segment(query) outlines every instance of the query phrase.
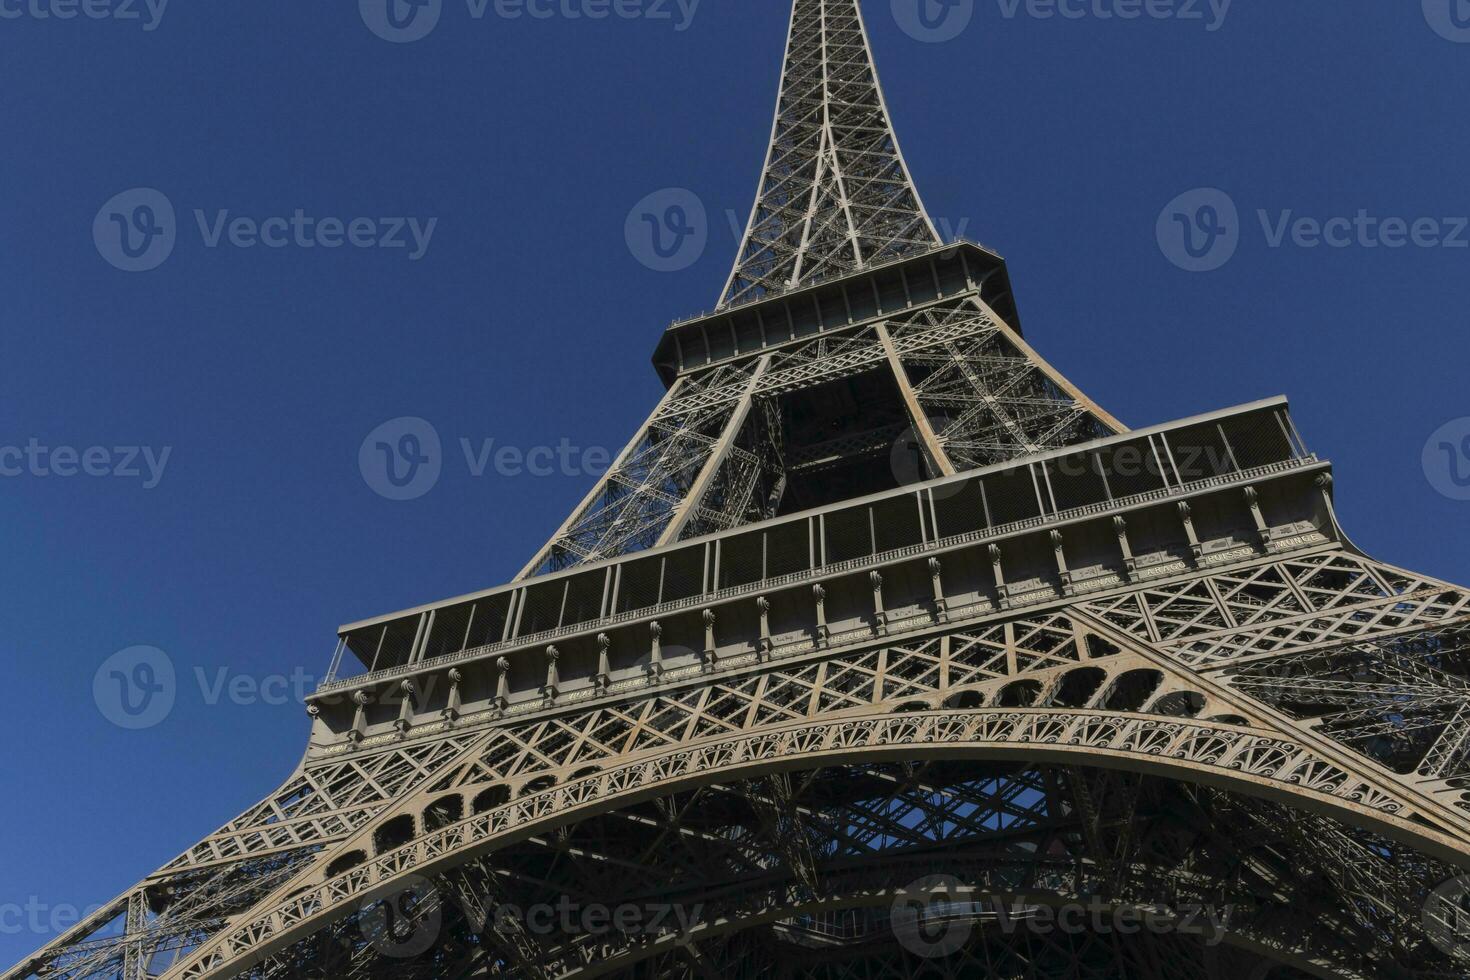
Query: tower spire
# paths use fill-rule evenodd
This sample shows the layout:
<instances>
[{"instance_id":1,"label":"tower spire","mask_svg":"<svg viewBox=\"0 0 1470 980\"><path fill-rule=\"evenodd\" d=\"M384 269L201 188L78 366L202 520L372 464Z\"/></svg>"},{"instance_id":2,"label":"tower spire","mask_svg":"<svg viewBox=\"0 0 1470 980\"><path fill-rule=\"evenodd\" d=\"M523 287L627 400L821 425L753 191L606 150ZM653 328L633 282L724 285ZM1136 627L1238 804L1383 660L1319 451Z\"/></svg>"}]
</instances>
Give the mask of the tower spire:
<instances>
[{"instance_id":1,"label":"tower spire","mask_svg":"<svg viewBox=\"0 0 1470 980\"><path fill-rule=\"evenodd\" d=\"M769 296L896 257L921 251L942 243L909 174L887 111L858 0L795 0L769 150L748 226L720 304L722 308Z\"/></svg>"}]
</instances>

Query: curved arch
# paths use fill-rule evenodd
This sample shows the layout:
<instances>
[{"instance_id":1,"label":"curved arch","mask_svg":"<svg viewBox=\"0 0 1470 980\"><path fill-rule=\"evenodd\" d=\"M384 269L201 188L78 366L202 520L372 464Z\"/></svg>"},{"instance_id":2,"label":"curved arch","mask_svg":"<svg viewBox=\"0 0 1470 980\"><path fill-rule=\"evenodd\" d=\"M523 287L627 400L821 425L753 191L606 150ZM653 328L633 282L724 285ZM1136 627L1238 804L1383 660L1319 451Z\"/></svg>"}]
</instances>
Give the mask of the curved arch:
<instances>
[{"instance_id":1,"label":"curved arch","mask_svg":"<svg viewBox=\"0 0 1470 980\"><path fill-rule=\"evenodd\" d=\"M1005 708L1024 708L1035 704L1040 697L1043 689L1041 682L1036 679L1029 678L1015 681L1004 686L997 695L994 702L997 706Z\"/></svg>"},{"instance_id":2,"label":"curved arch","mask_svg":"<svg viewBox=\"0 0 1470 980\"><path fill-rule=\"evenodd\" d=\"M1153 712L1170 717L1191 718L1199 714L1206 706L1206 699L1196 691L1176 690L1163 695L1153 702L1152 707Z\"/></svg>"},{"instance_id":3,"label":"curved arch","mask_svg":"<svg viewBox=\"0 0 1470 980\"><path fill-rule=\"evenodd\" d=\"M1139 711L1163 682L1164 674L1156 668L1136 668L1125 671L1114 678L1107 693L1102 701L1101 706L1109 710L1131 712Z\"/></svg>"},{"instance_id":4,"label":"curved arch","mask_svg":"<svg viewBox=\"0 0 1470 980\"><path fill-rule=\"evenodd\" d=\"M558 782L557 778L552 775L540 775L526 782L520 789L517 795L522 798L533 796L545 792L554 788Z\"/></svg>"},{"instance_id":5,"label":"curved arch","mask_svg":"<svg viewBox=\"0 0 1470 980\"><path fill-rule=\"evenodd\" d=\"M403 814L389 819L376 829L373 836L373 852L378 855L397 850L415 838L415 821L411 814Z\"/></svg>"},{"instance_id":6,"label":"curved arch","mask_svg":"<svg viewBox=\"0 0 1470 980\"><path fill-rule=\"evenodd\" d=\"M366 851L361 849L355 849L334 858L326 867L326 874L331 878L345 873L367 861L368 855Z\"/></svg>"},{"instance_id":7,"label":"curved arch","mask_svg":"<svg viewBox=\"0 0 1470 980\"><path fill-rule=\"evenodd\" d=\"M512 797L509 788L503 784L494 784L480 791L474 798L471 807L473 814L477 815L485 813L507 804Z\"/></svg>"},{"instance_id":8,"label":"curved arch","mask_svg":"<svg viewBox=\"0 0 1470 980\"><path fill-rule=\"evenodd\" d=\"M465 815L464 810L465 804L464 797L459 794L452 794L435 799L423 810L422 823L426 833L438 830L464 819Z\"/></svg>"},{"instance_id":9,"label":"curved arch","mask_svg":"<svg viewBox=\"0 0 1470 980\"><path fill-rule=\"evenodd\" d=\"M1079 710L1015 709L850 716L792 724L673 749L527 796L418 839L346 875L330 880L316 873L268 914L249 919L214 937L171 977L197 978L237 972L344 916L362 903L388 896L408 877L437 874L587 816L608 812L688 787L818 767L920 759L976 759L1073 764L1120 769L1213 786L1269 799L1368 829L1455 866L1470 866L1470 858L1447 836L1398 814L1404 808L1384 789L1315 756L1305 747L1250 729L1195 720Z\"/></svg>"},{"instance_id":10,"label":"curved arch","mask_svg":"<svg viewBox=\"0 0 1470 980\"><path fill-rule=\"evenodd\" d=\"M974 710L984 706L985 696L983 692L975 689L967 689L956 692L945 699L944 708L954 710Z\"/></svg>"},{"instance_id":11,"label":"curved arch","mask_svg":"<svg viewBox=\"0 0 1470 980\"><path fill-rule=\"evenodd\" d=\"M1108 677L1108 672L1097 666L1090 666L1069 670L1062 676L1053 699L1056 705L1068 708L1082 708L1087 706Z\"/></svg>"}]
</instances>

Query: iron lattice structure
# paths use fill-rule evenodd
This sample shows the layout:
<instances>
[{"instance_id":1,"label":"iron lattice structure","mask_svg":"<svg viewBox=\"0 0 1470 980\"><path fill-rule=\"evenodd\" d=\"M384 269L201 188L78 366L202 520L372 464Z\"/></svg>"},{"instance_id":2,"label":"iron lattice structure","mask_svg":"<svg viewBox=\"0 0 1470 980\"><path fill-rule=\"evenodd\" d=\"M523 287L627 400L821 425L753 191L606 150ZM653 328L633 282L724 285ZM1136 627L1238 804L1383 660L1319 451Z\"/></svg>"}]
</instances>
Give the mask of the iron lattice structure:
<instances>
[{"instance_id":1,"label":"iron lattice structure","mask_svg":"<svg viewBox=\"0 0 1470 980\"><path fill-rule=\"evenodd\" d=\"M1362 555L1338 527L1329 464L1307 451L1281 398L1131 432L1083 396L1023 340L1003 260L979 245L938 242L897 148L855 0L795 0L774 135L752 219L719 311L669 328L654 355L669 392L608 474L511 585L343 627L329 680L308 700L314 728L304 760L281 788L5 975L6 980L409 977L624 978L1447 978L1467 975L1462 876L1470 859L1470 593ZM684 909L677 926L604 928L531 910L652 908ZM1159 930L1037 928L1079 908L1160 916ZM1202 908L1215 912L1208 931L1183 927Z\"/></svg>"}]
</instances>

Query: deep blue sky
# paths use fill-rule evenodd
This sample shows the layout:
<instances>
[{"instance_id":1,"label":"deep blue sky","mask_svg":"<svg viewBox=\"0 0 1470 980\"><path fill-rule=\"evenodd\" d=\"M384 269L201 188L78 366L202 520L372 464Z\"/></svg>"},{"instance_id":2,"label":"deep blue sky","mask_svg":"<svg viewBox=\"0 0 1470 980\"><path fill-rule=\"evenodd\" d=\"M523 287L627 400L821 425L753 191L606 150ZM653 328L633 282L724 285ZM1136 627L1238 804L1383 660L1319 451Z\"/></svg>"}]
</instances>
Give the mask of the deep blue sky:
<instances>
[{"instance_id":1,"label":"deep blue sky","mask_svg":"<svg viewBox=\"0 0 1470 980\"><path fill-rule=\"evenodd\" d=\"M263 679L325 669L337 624L500 583L515 572L583 494L591 477L470 477L456 442L620 448L660 394L647 358L667 322L713 306L735 247L722 214L748 211L768 133L786 18L786 0L704 0L687 31L666 20L471 19L462 0L448 0L439 29L419 43L389 45L365 28L355 0L174 2L152 32L135 21L35 19L19 0L0 0L24 16L0 20L0 257L3 261L0 445L172 447L160 484L122 477L0 476L7 540L0 572L0 646L13 674L0 728L6 750L0 793L0 965L44 942L17 905L64 911L112 896L275 787L300 757L307 725L299 704L209 703L194 677ZM1383 559L1451 579L1470 580L1463 544L1470 505L1437 493L1421 467L1421 449L1441 423L1468 415L1470 249L1269 248L1254 212L1446 218L1470 214L1464 96L1470 89L1470 48L1431 31L1418 0L1237 0L1218 31L1198 21L1006 18L999 0L980 0L969 28L948 43L921 43L900 30L887 0L864 4L890 104L915 177L933 215L1008 256L1028 337L1081 387L1129 424L1141 426L1286 392L1309 446L1336 461L1339 510L1357 542ZM439 218L428 252L416 263L400 250L205 247L193 209L215 214ZM1156 218L1175 195L1201 186L1227 190L1242 213L1242 244L1223 270L1192 275L1166 261L1155 239ZM447 444L442 479L430 494L406 503L377 496L359 475L358 448L373 427L400 415L430 419ZM679 274L647 270L625 244L624 220L641 197L670 186L693 190L715 218L703 259ZM103 202L132 187L156 187L178 208L179 242L160 269L130 275L102 261L91 230ZM93 674L112 653L141 643L167 651L181 679L173 715L143 732L112 725L93 702Z\"/></svg>"}]
</instances>

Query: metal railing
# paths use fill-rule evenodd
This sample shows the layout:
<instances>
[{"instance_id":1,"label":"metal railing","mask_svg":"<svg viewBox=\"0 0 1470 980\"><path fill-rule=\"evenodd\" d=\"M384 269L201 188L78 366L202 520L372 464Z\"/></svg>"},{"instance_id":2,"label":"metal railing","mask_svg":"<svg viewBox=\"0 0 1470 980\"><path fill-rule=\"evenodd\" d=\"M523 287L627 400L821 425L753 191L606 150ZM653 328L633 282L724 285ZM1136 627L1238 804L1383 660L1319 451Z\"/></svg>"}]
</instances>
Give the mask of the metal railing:
<instances>
[{"instance_id":1,"label":"metal railing","mask_svg":"<svg viewBox=\"0 0 1470 980\"><path fill-rule=\"evenodd\" d=\"M1000 539L1029 531L1118 510L1125 510L1237 483L1248 482L1319 464L1320 460L1313 454L1175 486L1080 506L1058 512L958 534L710 592L483 645L405 665L323 682L317 689L318 694L370 686L477 659L549 645L560 639L604 631L608 628L807 583L879 565L884 565L983 541Z\"/></svg>"}]
</instances>

